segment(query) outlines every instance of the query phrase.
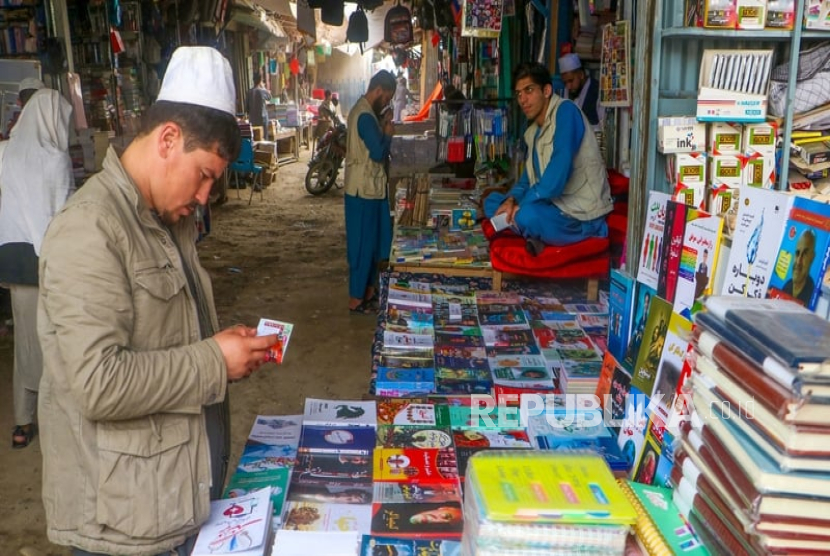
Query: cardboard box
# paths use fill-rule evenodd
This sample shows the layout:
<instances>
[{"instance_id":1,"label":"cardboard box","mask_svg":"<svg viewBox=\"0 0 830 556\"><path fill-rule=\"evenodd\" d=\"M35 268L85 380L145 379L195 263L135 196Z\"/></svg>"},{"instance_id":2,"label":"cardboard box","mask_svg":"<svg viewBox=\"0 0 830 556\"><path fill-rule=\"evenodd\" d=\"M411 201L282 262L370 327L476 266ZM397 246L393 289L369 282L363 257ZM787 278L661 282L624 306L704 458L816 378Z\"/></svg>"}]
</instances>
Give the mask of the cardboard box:
<instances>
[{"instance_id":1,"label":"cardboard box","mask_svg":"<svg viewBox=\"0 0 830 556\"><path fill-rule=\"evenodd\" d=\"M812 166L828 162L830 162L830 141L817 141L794 146L792 152L798 155L803 162L808 166Z\"/></svg>"},{"instance_id":2,"label":"cardboard box","mask_svg":"<svg viewBox=\"0 0 830 556\"><path fill-rule=\"evenodd\" d=\"M731 215L736 215L737 213L740 195L739 196L740 188L733 188L721 187L719 188L710 188L708 194L708 200L707 211L714 215L723 217L726 219ZM729 220L725 220L727 223Z\"/></svg>"},{"instance_id":3,"label":"cardboard box","mask_svg":"<svg viewBox=\"0 0 830 556\"><path fill-rule=\"evenodd\" d=\"M743 172L743 181L744 185L768 189L774 189L776 182L776 173L775 158L774 154L766 155L761 155L755 153L746 157Z\"/></svg>"},{"instance_id":4,"label":"cardboard box","mask_svg":"<svg viewBox=\"0 0 830 556\"><path fill-rule=\"evenodd\" d=\"M773 59L773 50L728 50L706 49L702 58L699 77L699 87L696 116L699 121L716 122L765 122L767 113L770 76Z\"/></svg>"},{"instance_id":5,"label":"cardboard box","mask_svg":"<svg viewBox=\"0 0 830 556\"><path fill-rule=\"evenodd\" d=\"M708 28L727 29L733 29L736 25L736 0L706 0L704 4L703 19L704 27Z\"/></svg>"},{"instance_id":6,"label":"cardboard box","mask_svg":"<svg viewBox=\"0 0 830 556\"><path fill-rule=\"evenodd\" d=\"M705 207L706 174L707 158L706 153L700 152L696 153L682 153L674 154L670 163L672 169L673 199L689 205L701 208Z\"/></svg>"},{"instance_id":7,"label":"cardboard box","mask_svg":"<svg viewBox=\"0 0 830 556\"><path fill-rule=\"evenodd\" d=\"M702 151L706 140L706 125L698 122L694 116L674 117L658 118L658 151L666 154Z\"/></svg>"},{"instance_id":8,"label":"cardboard box","mask_svg":"<svg viewBox=\"0 0 830 556\"><path fill-rule=\"evenodd\" d=\"M778 30L791 30L794 28L795 16L795 0L768 0L767 5L766 24L766 28Z\"/></svg>"},{"instance_id":9,"label":"cardboard box","mask_svg":"<svg viewBox=\"0 0 830 556\"><path fill-rule=\"evenodd\" d=\"M742 149L743 153L749 156L755 153L766 155L774 156L776 147L777 129L777 125L769 122L761 123L746 124L743 126L742 145Z\"/></svg>"},{"instance_id":10,"label":"cardboard box","mask_svg":"<svg viewBox=\"0 0 830 556\"><path fill-rule=\"evenodd\" d=\"M737 0L736 11L736 28L743 30L761 30L765 28L766 22L767 0Z\"/></svg>"},{"instance_id":11,"label":"cardboard box","mask_svg":"<svg viewBox=\"0 0 830 556\"><path fill-rule=\"evenodd\" d=\"M804 28L809 29L826 30L830 30L830 0L805 0L804 13Z\"/></svg>"},{"instance_id":12,"label":"cardboard box","mask_svg":"<svg viewBox=\"0 0 830 556\"><path fill-rule=\"evenodd\" d=\"M254 153L254 161L256 164L264 166L268 168L275 166L277 161L275 153L273 149L267 150L256 150Z\"/></svg>"},{"instance_id":13,"label":"cardboard box","mask_svg":"<svg viewBox=\"0 0 830 556\"><path fill-rule=\"evenodd\" d=\"M709 140L707 149L708 153L713 155L730 154L740 154L742 151L742 141L743 127L740 123L726 122L717 122L709 125Z\"/></svg>"},{"instance_id":14,"label":"cardboard box","mask_svg":"<svg viewBox=\"0 0 830 556\"><path fill-rule=\"evenodd\" d=\"M739 188L743 183L742 173L744 160L742 156L738 155L712 155L710 158L710 175L709 183L712 188L719 188L723 187L732 188Z\"/></svg>"}]
</instances>

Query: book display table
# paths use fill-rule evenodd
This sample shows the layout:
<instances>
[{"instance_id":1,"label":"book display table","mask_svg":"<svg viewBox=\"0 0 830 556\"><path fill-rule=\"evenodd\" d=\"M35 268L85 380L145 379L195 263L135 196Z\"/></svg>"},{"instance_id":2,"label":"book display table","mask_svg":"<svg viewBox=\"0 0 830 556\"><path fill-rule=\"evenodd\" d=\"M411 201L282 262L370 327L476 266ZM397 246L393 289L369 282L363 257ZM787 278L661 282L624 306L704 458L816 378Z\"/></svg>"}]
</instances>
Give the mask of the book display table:
<instances>
[{"instance_id":1,"label":"book display table","mask_svg":"<svg viewBox=\"0 0 830 556\"><path fill-rule=\"evenodd\" d=\"M411 179L406 177L397 184L397 207L389 267L395 271L461 277L488 278L492 280L492 289L500 292L502 285L502 274L491 267L488 242L476 224L477 210L469 200L470 192L475 186L475 179L462 180L431 177L420 175Z\"/></svg>"}]
</instances>

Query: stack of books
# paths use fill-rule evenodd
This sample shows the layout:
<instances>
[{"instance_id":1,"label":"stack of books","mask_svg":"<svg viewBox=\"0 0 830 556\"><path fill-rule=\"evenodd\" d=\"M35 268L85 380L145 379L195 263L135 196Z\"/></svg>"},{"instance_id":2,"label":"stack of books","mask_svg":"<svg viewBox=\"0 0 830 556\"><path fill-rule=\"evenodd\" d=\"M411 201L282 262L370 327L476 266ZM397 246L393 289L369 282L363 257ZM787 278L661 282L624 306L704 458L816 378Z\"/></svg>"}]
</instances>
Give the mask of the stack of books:
<instances>
[{"instance_id":1,"label":"stack of books","mask_svg":"<svg viewBox=\"0 0 830 556\"><path fill-rule=\"evenodd\" d=\"M224 492L224 498L236 498L247 495L256 490L271 489L271 499L273 527L280 527L282 511L291 475L291 471L296 459L303 417L301 415L273 416L260 415L256 418L237 467Z\"/></svg>"},{"instance_id":2,"label":"stack of books","mask_svg":"<svg viewBox=\"0 0 830 556\"><path fill-rule=\"evenodd\" d=\"M299 531L368 531L371 512L372 489L372 461L377 423L375 401L336 400L309 399L305 403L302 432L299 445L297 462L292 474L282 528Z\"/></svg>"},{"instance_id":3,"label":"stack of books","mask_svg":"<svg viewBox=\"0 0 830 556\"><path fill-rule=\"evenodd\" d=\"M465 529L462 541L463 552L471 556L507 555L516 554L531 556L555 553L582 554L623 554L629 529L636 522L637 514L603 459L596 455L511 451L484 451L472 457L468 465L464 507Z\"/></svg>"},{"instance_id":4,"label":"stack of books","mask_svg":"<svg viewBox=\"0 0 830 556\"><path fill-rule=\"evenodd\" d=\"M830 411L830 324L793 301L731 297L711 297L706 300L706 311L696 314L696 357L692 396L694 409L677 463L683 473L675 472L676 498L690 510L690 520L708 546L731 553L786 552L830 553Z\"/></svg>"},{"instance_id":5,"label":"stack of books","mask_svg":"<svg viewBox=\"0 0 830 556\"><path fill-rule=\"evenodd\" d=\"M373 468L374 492L372 508L371 534L376 537L392 537L400 539L434 539L459 540L463 528L461 493L455 449L446 405L403 400L385 400L381 406Z\"/></svg>"}]
</instances>

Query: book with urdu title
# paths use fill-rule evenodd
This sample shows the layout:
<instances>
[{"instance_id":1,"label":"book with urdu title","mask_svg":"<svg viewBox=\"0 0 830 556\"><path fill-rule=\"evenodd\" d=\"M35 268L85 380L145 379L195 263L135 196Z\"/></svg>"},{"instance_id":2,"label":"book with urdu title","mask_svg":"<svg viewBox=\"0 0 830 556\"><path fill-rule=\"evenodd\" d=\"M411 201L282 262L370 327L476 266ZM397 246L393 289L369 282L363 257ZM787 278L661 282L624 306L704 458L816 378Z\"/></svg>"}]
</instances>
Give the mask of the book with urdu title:
<instances>
[{"instance_id":1,"label":"book with urdu title","mask_svg":"<svg viewBox=\"0 0 830 556\"><path fill-rule=\"evenodd\" d=\"M513 451L484 451L472 457L468 465L468 484L473 485L481 505L482 518L491 521L520 521L530 523L547 523L632 525L636 520L637 514L619 486L603 458L597 455L566 453Z\"/></svg>"}]
</instances>

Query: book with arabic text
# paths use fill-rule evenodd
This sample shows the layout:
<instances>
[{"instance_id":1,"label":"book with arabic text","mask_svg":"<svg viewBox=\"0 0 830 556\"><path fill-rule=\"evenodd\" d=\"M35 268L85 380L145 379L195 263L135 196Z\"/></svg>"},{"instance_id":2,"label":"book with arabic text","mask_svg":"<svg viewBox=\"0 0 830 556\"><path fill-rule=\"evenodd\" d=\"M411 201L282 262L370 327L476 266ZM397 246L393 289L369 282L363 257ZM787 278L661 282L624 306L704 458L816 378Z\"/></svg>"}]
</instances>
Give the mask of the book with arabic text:
<instances>
[{"instance_id":1,"label":"book with arabic text","mask_svg":"<svg viewBox=\"0 0 830 556\"><path fill-rule=\"evenodd\" d=\"M200 529L191 556L233 555L238 556L258 556L265 553L268 547L271 522L271 511L270 489L264 488L236 498L218 500L211 502L210 516Z\"/></svg>"}]
</instances>

